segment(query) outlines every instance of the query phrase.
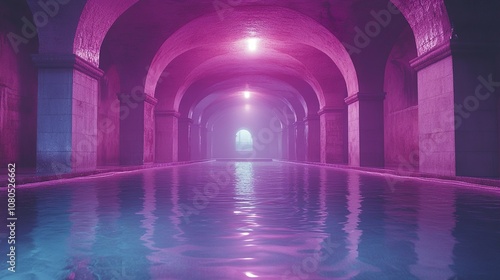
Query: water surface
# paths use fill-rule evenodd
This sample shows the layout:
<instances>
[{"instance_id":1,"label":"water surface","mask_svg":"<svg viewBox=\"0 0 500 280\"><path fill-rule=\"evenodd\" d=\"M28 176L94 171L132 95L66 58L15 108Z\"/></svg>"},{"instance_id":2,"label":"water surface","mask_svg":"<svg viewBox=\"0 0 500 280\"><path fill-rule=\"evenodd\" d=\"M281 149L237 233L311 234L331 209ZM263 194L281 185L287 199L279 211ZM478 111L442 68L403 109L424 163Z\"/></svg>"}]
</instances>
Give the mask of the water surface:
<instances>
[{"instance_id":1,"label":"water surface","mask_svg":"<svg viewBox=\"0 0 500 280\"><path fill-rule=\"evenodd\" d=\"M497 192L415 180L397 181L393 178L323 167L274 162L210 162L206 163L118 174L92 179L66 181L50 186L17 190L16 274L8 272L6 261L0 263L0 279L15 279L327 279L500 279L500 196ZM3 229L1 255L6 260L7 246ZM6 208L6 191L0 191L1 208ZM6 212L0 211L2 220L6 221Z\"/></svg>"}]
</instances>

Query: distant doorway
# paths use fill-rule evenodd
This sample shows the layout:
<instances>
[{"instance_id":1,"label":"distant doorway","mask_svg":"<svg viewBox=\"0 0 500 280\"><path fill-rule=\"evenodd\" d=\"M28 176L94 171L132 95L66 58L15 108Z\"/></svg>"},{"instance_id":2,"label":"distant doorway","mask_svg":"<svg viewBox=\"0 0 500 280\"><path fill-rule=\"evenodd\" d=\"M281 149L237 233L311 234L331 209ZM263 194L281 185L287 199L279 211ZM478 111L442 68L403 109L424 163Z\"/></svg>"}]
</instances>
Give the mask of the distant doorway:
<instances>
[{"instance_id":1,"label":"distant doorway","mask_svg":"<svg viewBox=\"0 0 500 280\"><path fill-rule=\"evenodd\" d=\"M253 140L252 135L248 130L242 129L243 130L239 130L236 134L235 143L236 151L239 152L249 152L253 151Z\"/></svg>"}]
</instances>

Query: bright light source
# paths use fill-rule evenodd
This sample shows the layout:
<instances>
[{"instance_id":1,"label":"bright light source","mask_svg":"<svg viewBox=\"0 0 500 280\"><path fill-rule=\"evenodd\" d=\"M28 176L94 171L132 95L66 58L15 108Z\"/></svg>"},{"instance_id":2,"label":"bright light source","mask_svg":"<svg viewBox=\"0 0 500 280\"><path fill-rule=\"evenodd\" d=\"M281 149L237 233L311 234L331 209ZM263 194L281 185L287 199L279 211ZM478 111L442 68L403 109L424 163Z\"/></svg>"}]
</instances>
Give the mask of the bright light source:
<instances>
[{"instance_id":1,"label":"bright light source","mask_svg":"<svg viewBox=\"0 0 500 280\"><path fill-rule=\"evenodd\" d=\"M245 272L245 275L250 278L257 278L259 277L251 272Z\"/></svg>"},{"instance_id":2,"label":"bright light source","mask_svg":"<svg viewBox=\"0 0 500 280\"><path fill-rule=\"evenodd\" d=\"M248 38L247 41L248 50L251 52L256 52L258 48L258 44L259 40L258 38Z\"/></svg>"},{"instance_id":3,"label":"bright light source","mask_svg":"<svg viewBox=\"0 0 500 280\"><path fill-rule=\"evenodd\" d=\"M244 94L244 98L249 99L251 97L251 93L248 91L244 91L243 94Z\"/></svg>"}]
</instances>

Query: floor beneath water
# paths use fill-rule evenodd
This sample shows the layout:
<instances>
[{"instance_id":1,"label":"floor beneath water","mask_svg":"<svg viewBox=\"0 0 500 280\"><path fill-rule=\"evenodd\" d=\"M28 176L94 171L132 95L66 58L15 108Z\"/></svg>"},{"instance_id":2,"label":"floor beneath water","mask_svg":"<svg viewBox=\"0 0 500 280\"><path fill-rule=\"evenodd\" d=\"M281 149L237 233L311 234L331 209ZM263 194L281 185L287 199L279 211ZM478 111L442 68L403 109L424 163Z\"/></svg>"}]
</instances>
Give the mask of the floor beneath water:
<instances>
[{"instance_id":1,"label":"floor beneath water","mask_svg":"<svg viewBox=\"0 0 500 280\"><path fill-rule=\"evenodd\" d=\"M327 279L496 279L500 273L500 191L493 189L468 187L452 184L317 166L279 162L244 162L220 161L101 175L95 177L51 182L35 188L18 188L16 193L16 271L13 279ZM0 279L12 275L6 261L0 261ZM7 259L8 247L2 245L0 255ZM7 201L7 192L0 190L0 201ZM7 221L7 211L0 211L0 219Z\"/></svg>"}]
</instances>

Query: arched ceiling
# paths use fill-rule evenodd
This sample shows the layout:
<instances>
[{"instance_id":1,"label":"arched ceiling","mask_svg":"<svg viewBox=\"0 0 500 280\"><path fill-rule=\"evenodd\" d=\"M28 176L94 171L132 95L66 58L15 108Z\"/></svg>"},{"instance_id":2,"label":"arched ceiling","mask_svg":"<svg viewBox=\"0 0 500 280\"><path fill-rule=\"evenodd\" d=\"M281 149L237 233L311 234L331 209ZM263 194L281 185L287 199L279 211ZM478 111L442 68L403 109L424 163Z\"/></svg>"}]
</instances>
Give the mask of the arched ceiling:
<instances>
[{"instance_id":1,"label":"arched ceiling","mask_svg":"<svg viewBox=\"0 0 500 280\"><path fill-rule=\"evenodd\" d=\"M315 48L326 54L339 68L346 80L350 91L357 91L357 79L353 64L347 52L340 41L315 21L297 12L288 9L277 7L248 6L235 8L222 22L216 13L205 15L190 22L178 30L161 45L153 60L146 80L145 89L146 93L154 92L159 75L166 66L177 56L189 50L200 46L215 45L225 48L227 52L238 51L245 56L246 40L253 37L258 38L261 43L257 54L272 54L279 48L286 49L285 54L289 49L293 50L297 44L304 44Z\"/></svg>"},{"instance_id":2,"label":"arched ceiling","mask_svg":"<svg viewBox=\"0 0 500 280\"><path fill-rule=\"evenodd\" d=\"M279 122L279 125L283 125L288 123L286 118L287 116L282 112L274 110L273 104L265 103L266 102L252 104L247 111L244 105L237 105L233 103L228 104L224 103L213 103L209 108L208 106L206 116L201 120L200 125L208 129L212 129L218 123L220 119L227 115L228 112L233 112L230 114L236 118L247 120L245 122L252 123L255 118L264 114L272 117L266 127L277 132L278 125L275 121Z\"/></svg>"},{"instance_id":3,"label":"arched ceiling","mask_svg":"<svg viewBox=\"0 0 500 280\"><path fill-rule=\"evenodd\" d=\"M298 101L306 110L319 111L319 106L318 99L314 89L315 84L320 91L317 81L312 81L313 86L303 79L307 73L297 73L297 69L280 64L261 64L259 59L255 61L241 62L236 58L227 63L208 63L203 71L194 71L193 83L188 86L182 93L177 95L176 101L185 105L178 107L182 111L191 106L206 95L223 90L230 92L239 92L245 90L274 95L279 94L283 97L288 97L290 102ZM164 101L169 101L168 95L175 95L177 92L170 82L165 82L160 85L159 89L161 93L156 95L159 100L158 108L169 108L169 104L163 104ZM248 67L242 68L241 63ZM174 91L169 91L169 89L174 89ZM170 76L165 79L169 80ZM289 94L291 91L293 95Z\"/></svg>"},{"instance_id":4,"label":"arched ceiling","mask_svg":"<svg viewBox=\"0 0 500 280\"><path fill-rule=\"evenodd\" d=\"M374 41L375 50L368 50L358 57L349 55L344 45L351 42L356 35L356 27L363 27L373 19L373 11L388 9L388 0L357 0L349 1L333 0L315 1L293 0L252 0L230 1L229 5L217 6L213 0L187 0L183 1L149 0L140 0L125 11L114 23L107 34L101 49L101 68L114 64L120 69L122 91L126 91L138 85L144 86L145 92L158 98L160 109L181 111L186 109L191 115L197 103L212 94L236 92L249 85L265 95L274 92L289 92L284 89L268 90L269 82L274 79L285 88L293 88L296 94L288 95L295 103L292 108L299 108L296 103L302 103L305 114L315 114L321 107L344 107L344 98L361 90L369 90L383 84L383 72L386 58L403 29L401 21L409 27L402 15L394 15L396 23ZM253 54L247 50L248 38L258 38L258 49ZM367 67L357 67L364 62ZM409 4L398 4L402 7Z\"/></svg>"},{"instance_id":5,"label":"arched ceiling","mask_svg":"<svg viewBox=\"0 0 500 280\"><path fill-rule=\"evenodd\" d=\"M242 88L236 92L233 88L224 88L224 85L218 86L214 89L214 93L204 97L196 102L190 103L197 105L190 109L190 113L187 117L191 118L195 121L199 120L201 117L205 117L207 112L206 109L214 104L222 104L230 106L238 106L248 104L273 104L275 110L290 116L286 118L291 122L305 117L306 113L304 106L300 101L300 97L293 98L298 95L296 89L283 87L284 82L273 80L269 80L268 83L259 87L252 87L252 91L250 91L250 98L246 99L243 95L247 88ZM186 116L185 110L181 110L181 115ZM276 87L277 91L273 91Z\"/></svg>"},{"instance_id":6,"label":"arched ceiling","mask_svg":"<svg viewBox=\"0 0 500 280\"><path fill-rule=\"evenodd\" d=\"M310 98L314 100L320 100L320 103L324 103L323 92L321 86L313 74L301 62L286 54L275 52L257 55L249 55L239 52L235 52L211 58L202 63L191 72L182 82L179 89L172 93L176 95L174 106L177 107L184 96L184 94L196 81L204 79L210 76L224 75L229 78L237 76L265 74L267 76L282 76L286 75L298 79L304 80L312 89L316 95Z\"/></svg>"},{"instance_id":7,"label":"arched ceiling","mask_svg":"<svg viewBox=\"0 0 500 280\"><path fill-rule=\"evenodd\" d=\"M250 102L244 103L238 102L238 97L234 96L221 98L215 102L209 103L211 104L204 109L203 115L201 115L198 121L203 127L212 124L226 111L236 109L239 115L247 115L250 117L255 115L255 111L264 111L275 116L279 120L281 124L290 125L293 121L288 111L279 109L277 108L288 108L284 102L268 97L263 99L248 101Z\"/></svg>"}]
</instances>

